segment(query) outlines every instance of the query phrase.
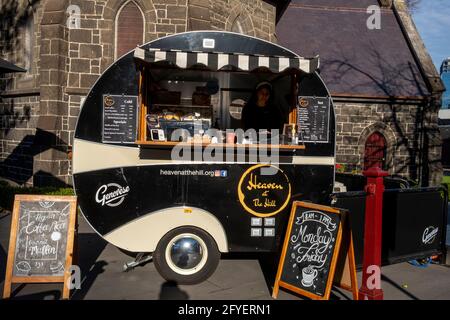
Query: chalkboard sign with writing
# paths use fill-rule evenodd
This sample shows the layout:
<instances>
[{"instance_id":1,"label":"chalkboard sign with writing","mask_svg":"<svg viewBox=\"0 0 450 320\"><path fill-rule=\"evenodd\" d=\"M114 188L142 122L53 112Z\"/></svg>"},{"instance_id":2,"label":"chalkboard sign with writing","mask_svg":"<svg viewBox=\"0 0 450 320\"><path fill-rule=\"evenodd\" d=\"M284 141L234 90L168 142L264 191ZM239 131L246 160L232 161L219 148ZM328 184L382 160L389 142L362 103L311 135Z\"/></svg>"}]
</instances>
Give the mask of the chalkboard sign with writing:
<instances>
[{"instance_id":1,"label":"chalkboard sign with writing","mask_svg":"<svg viewBox=\"0 0 450 320\"><path fill-rule=\"evenodd\" d=\"M298 96L297 115L297 123L299 127L299 139L304 142L325 143L329 143L329 130L330 104L330 99L327 97L308 97Z\"/></svg>"},{"instance_id":2,"label":"chalkboard sign with writing","mask_svg":"<svg viewBox=\"0 0 450 320\"><path fill-rule=\"evenodd\" d=\"M103 95L103 126L102 141L108 143L133 143L136 141L137 129L137 120L138 98L137 96L122 95Z\"/></svg>"},{"instance_id":3,"label":"chalkboard sign with writing","mask_svg":"<svg viewBox=\"0 0 450 320\"><path fill-rule=\"evenodd\" d=\"M342 223L345 216L339 209L303 202L294 202L291 214L275 283L273 296L276 297L278 293L278 285L313 299L328 299L330 294L333 281L334 271L342 235Z\"/></svg>"},{"instance_id":4,"label":"chalkboard sign with writing","mask_svg":"<svg viewBox=\"0 0 450 320\"><path fill-rule=\"evenodd\" d=\"M70 196L48 196L16 195L14 205L12 220L10 242L8 256L8 261L5 280L5 289L4 296L9 298L11 283L42 282L64 282L67 276L68 269L71 265L76 214L76 197ZM69 294L64 292L63 297Z\"/></svg>"}]
</instances>

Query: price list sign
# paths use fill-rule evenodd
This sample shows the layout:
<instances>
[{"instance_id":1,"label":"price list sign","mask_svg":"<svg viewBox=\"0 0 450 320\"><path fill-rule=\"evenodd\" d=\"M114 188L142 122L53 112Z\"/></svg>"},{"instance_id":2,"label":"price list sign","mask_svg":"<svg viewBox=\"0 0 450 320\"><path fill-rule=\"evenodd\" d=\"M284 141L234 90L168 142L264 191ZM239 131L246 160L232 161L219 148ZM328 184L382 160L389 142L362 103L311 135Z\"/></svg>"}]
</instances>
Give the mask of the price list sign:
<instances>
[{"instance_id":1,"label":"price list sign","mask_svg":"<svg viewBox=\"0 0 450 320\"><path fill-rule=\"evenodd\" d=\"M136 140L137 118L138 100L138 96L116 95L103 95L103 128L102 141L105 143L134 143Z\"/></svg>"},{"instance_id":2,"label":"price list sign","mask_svg":"<svg viewBox=\"0 0 450 320\"><path fill-rule=\"evenodd\" d=\"M325 143L329 143L329 128L330 106L330 99L327 97L306 97L298 96L297 114L298 124L300 131L299 139L304 142Z\"/></svg>"},{"instance_id":3,"label":"price list sign","mask_svg":"<svg viewBox=\"0 0 450 320\"><path fill-rule=\"evenodd\" d=\"M66 285L71 273L70 268L72 266L76 219L77 202L75 196L21 195L16 195L15 198L12 219L10 239L4 289L4 298L9 298L11 294L11 283L64 283L62 299L69 299L70 288Z\"/></svg>"}]
</instances>

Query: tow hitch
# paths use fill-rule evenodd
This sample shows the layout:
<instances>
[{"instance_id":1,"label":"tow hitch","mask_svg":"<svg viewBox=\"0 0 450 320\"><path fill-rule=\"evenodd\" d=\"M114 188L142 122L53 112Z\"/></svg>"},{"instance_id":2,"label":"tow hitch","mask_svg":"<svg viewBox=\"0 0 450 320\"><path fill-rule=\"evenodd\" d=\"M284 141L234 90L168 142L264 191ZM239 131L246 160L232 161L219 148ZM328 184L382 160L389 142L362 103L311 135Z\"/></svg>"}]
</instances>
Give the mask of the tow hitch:
<instances>
[{"instance_id":1,"label":"tow hitch","mask_svg":"<svg viewBox=\"0 0 450 320\"><path fill-rule=\"evenodd\" d=\"M138 266L143 264L151 260L152 260L152 254L146 253L138 253L136 257L133 261L125 263L123 267L123 271L126 272L127 272L133 269Z\"/></svg>"}]
</instances>

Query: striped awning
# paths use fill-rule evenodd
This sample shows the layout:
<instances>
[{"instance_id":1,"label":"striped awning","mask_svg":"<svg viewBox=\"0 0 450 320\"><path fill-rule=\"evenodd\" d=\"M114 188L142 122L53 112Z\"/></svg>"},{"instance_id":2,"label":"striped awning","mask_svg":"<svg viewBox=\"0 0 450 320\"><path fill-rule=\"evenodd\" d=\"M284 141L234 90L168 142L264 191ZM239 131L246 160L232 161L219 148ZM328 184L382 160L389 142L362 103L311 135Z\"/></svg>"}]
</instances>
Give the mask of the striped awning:
<instances>
[{"instance_id":1,"label":"striped awning","mask_svg":"<svg viewBox=\"0 0 450 320\"><path fill-rule=\"evenodd\" d=\"M271 56L251 55L235 53L199 52L192 52L172 50L156 50L152 49L148 50L136 48L134 52L134 58L150 63L166 62L172 65L176 65L180 68L191 68L195 66L203 66L213 71L223 70L231 67L243 71L251 71L258 68L265 68L276 73L281 72L289 68L293 68L301 70L310 74L319 68L319 57L312 58Z\"/></svg>"},{"instance_id":2,"label":"striped awning","mask_svg":"<svg viewBox=\"0 0 450 320\"><path fill-rule=\"evenodd\" d=\"M21 72L25 72L28 71L15 65L1 58L0 59L0 73L12 73Z\"/></svg>"}]
</instances>

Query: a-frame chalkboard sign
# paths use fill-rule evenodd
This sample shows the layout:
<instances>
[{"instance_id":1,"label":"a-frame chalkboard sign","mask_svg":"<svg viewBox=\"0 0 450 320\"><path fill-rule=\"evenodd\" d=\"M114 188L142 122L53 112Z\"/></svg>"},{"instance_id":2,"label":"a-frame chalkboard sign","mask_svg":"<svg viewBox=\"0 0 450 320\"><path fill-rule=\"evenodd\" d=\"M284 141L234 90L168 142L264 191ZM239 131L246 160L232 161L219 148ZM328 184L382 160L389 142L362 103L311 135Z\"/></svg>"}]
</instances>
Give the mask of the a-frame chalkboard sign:
<instances>
[{"instance_id":1,"label":"a-frame chalkboard sign","mask_svg":"<svg viewBox=\"0 0 450 320\"><path fill-rule=\"evenodd\" d=\"M312 299L321 300L328 300L334 283L342 287L346 285L348 281L343 281L343 273L340 274L339 279L335 279L335 271L338 260L342 259L347 265L347 272L350 268L350 275L346 275L345 280L350 279L350 286L353 292L357 290L353 251L352 242L347 242L352 237L345 237L347 246L345 250L341 250L341 244L344 226L347 226L346 221L347 214L345 210L305 202L295 201L293 204L280 259L272 296L277 298L280 286L287 289ZM351 259L345 259L348 254ZM343 254L343 258L338 257Z\"/></svg>"},{"instance_id":2,"label":"a-frame chalkboard sign","mask_svg":"<svg viewBox=\"0 0 450 320\"><path fill-rule=\"evenodd\" d=\"M340 249L338 255L335 271L333 283L334 286L339 287L345 290L352 292L353 300L358 300L359 298L356 271L356 266L352 234L350 221L351 217L350 213L346 213L345 218L342 225L343 230Z\"/></svg>"},{"instance_id":3,"label":"a-frame chalkboard sign","mask_svg":"<svg viewBox=\"0 0 450 320\"><path fill-rule=\"evenodd\" d=\"M11 295L11 283L63 283L62 299L68 299L70 291L68 286L70 278L70 268L72 264L76 221L77 201L75 196L22 195L16 195L13 209L8 256L3 297L8 299Z\"/></svg>"}]
</instances>

